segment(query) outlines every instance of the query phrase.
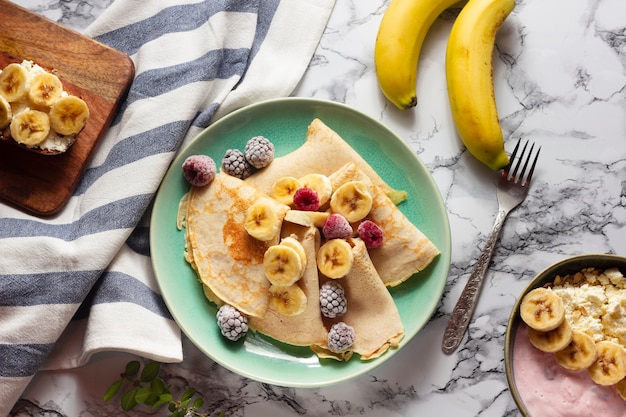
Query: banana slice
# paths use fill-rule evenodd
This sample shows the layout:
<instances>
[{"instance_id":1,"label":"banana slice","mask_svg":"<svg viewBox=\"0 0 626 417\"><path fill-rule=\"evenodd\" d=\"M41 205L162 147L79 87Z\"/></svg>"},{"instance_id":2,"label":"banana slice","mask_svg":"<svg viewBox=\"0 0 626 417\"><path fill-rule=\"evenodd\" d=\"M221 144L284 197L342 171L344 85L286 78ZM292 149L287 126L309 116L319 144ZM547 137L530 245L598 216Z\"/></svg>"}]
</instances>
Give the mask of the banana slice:
<instances>
[{"instance_id":1,"label":"banana slice","mask_svg":"<svg viewBox=\"0 0 626 417\"><path fill-rule=\"evenodd\" d=\"M85 101L75 96L70 95L65 97L59 98L51 107L49 114L51 128L56 132L62 135L69 135L76 134L82 130L85 125L90 113L89 109Z\"/></svg>"},{"instance_id":2,"label":"banana slice","mask_svg":"<svg viewBox=\"0 0 626 417\"><path fill-rule=\"evenodd\" d=\"M366 184L360 181L349 181L340 186L333 194L330 201L331 210L336 213L341 214L351 223L358 221L366 217L372 209L372 197L368 190Z\"/></svg>"},{"instance_id":3,"label":"banana slice","mask_svg":"<svg viewBox=\"0 0 626 417\"><path fill-rule=\"evenodd\" d=\"M555 359L565 369L576 371L586 369L596 361L597 357L596 347L592 337L585 333L577 330L572 330L572 340L565 348L555 353Z\"/></svg>"},{"instance_id":4,"label":"banana slice","mask_svg":"<svg viewBox=\"0 0 626 417\"><path fill-rule=\"evenodd\" d=\"M307 264L307 256L304 248L301 242L297 238L295 234L284 238L281 240L280 244L294 249L297 253L301 261L303 268L305 268Z\"/></svg>"},{"instance_id":5,"label":"banana slice","mask_svg":"<svg viewBox=\"0 0 626 417\"><path fill-rule=\"evenodd\" d=\"M535 330L544 332L556 329L562 323L565 318L565 310L561 298L550 289L541 287L534 289L525 295L520 306L520 314L523 321L531 328Z\"/></svg>"},{"instance_id":6,"label":"banana slice","mask_svg":"<svg viewBox=\"0 0 626 417\"><path fill-rule=\"evenodd\" d=\"M0 129L4 129L11 123L12 117L12 111L10 103L0 94Z\"/></svg>"},{"instance_id":7,"label":"banana slice","mask_svg":"<svg viewBox=\"0 0 626 417\"><path fill-rule=\"evenodd\" d=\"M298 179L293 177L288 176L279 179L273 184L270 192L270 196L280 202L286 205L292 206L294 202L293 197L297 189L302 188L302 185Z\"/></svg>"},{"instance_id":8,"label":"banana slice","mask_svg":"<svg viewBox=\"0 0 626 417\"><path fill-rule=\"evenodd\" d=\"M351 245L346 240L340 239L331 239L322 245L318 251L317 256L317 263L319 271L327 277L333 279L341 278L349 273L352 267L354 259Z\"/></svg>"},{"instance_id":9,"label":"banana slice","mask_svg":"<svg viewBox=\"0 0 626 417\"><path fill-rule=\"evenodd\" d=\"M614 385L626 377L626 352L620 344L607 340L596 343L596 347L598 358L587 370L592 380L599 385Z\"/></svg>"},{"instance_id":10,"label":"banana slice","mask_svg":"<svg viewBox=\"0 0 626 417\"><path fill-rule=\"evenodd\" d=\"M552 353L557 352L567 347L570 343L572 339L572 329L567 320L564 320L556 329L545 332L537 331L531 328L528 329L529 340L533 346L542 351Z\"/></svg>"},{"instance_id":11,"label":"banana slice","mask_svg":"<svg viewBox=\"0 0 626 417\"><path fill-rule=\"evenodd\" d=\"M281 223L275 213L269 205L263 202L256 202L247 209L244 223L244 227L249 235L261 241L270 241L277 237L280 231L280 227Z\"/></svg>"},{"instance_id":12,"label":"banana slice","mask_svg":"<svg viewBox=\"0 0 626 417\"><path fill-rule=\"evenodd\" d=\"M273 285L285 287L293 285L301 278L304 271L304 266L297 250L286 245L279 244L268 248L264 255L263 264L265 276Z\"/></svg>"},{"instance_id":13,"label":"banana slice","mask_svg":"<svg viewBox=\"0 0 626 417\"><path fill-rule=\"evenodd\" d=\"M304 187L310 188L316 191L317 194L320 201L320 207L327 203L330 199L332 194L332 185L330 179L325 175L317 173L313 173L304 176L299 179L299 181L302 185Z\"/></svg>"},{"instance_id":14,"label":"banana slice","mask_svg":"<svg viewBox=\"0 0 626 417\"><path fill-rule=\"evenodd\" d=\"M325 212L296 210L292 210L287 211L284 220L289 222L303 226L309 227L313 226L316 227L323 227L326 221L331 213Z\"/></svg>"},{"instance_id":15,"label":"banana slice","mask_svg":"<svg viewBox=\"0 0 626 417\"><path fill-rule=\"evenodd\" d=\"M622 399L626 401L626 378L624 379L623 379L616 384L615 383L615 388L618 394Z\"/></svg>"},{"instance_id":16,"label":"banana slice","mask_svg":"<svg viewBox=\"0 0 626 417\"><path fill-rule=\"evenodd\" d=\"M61 81L56 75L49 73L41 73L34 76L30 83L30 87L28 93L29 100L36 106L47 108L51 107L61 96L63 92L63 87Z\"/></svg>"},{"instance_id":17,"label":"banana slice","mask_svg":"<svg viewBox=\"0 0 626 417\"><path fill-rule=\"evenodd\" d=\"M43 112L35 110L24 110L16 115L13 119L10 125L10 130L12 138L17 142L26 146L31 147L38 145L46 139L50 130L50 122L47 114Z\"/></svg>"},{"instance_id":18,"label":"banana slice","mask_svg":"<svg viewBox=\"0 0 626 417\"><path fill-rule=\"evenodd\" d=\"M307 298L305 292L296 284L288 286L283 286L271 285L269 289L270 298L269 302L272 309L285 316L293 316L301 314L305 311L307 304Z\"/></svg>"},{"instance_id":19,"label":"banana slice","mask_svg":"<svg viewBox=\"0 0 626 417\"><path fill-rule=\"evenodd\" d=\"M20 100L27 92L27 70L19 64L13 63L5 67L0 74L0 94L9 102L14 102Z\"/></svg>"}]
</instances>

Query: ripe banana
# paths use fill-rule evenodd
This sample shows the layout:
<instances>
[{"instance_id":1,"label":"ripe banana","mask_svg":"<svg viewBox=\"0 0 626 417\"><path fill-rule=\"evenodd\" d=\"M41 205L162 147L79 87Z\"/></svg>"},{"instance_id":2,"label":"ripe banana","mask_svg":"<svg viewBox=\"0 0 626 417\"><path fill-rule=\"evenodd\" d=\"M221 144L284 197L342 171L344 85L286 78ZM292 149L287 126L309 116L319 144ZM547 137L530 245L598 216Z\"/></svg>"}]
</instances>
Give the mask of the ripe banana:
<instances>
[{"instance_id":1,"label":"ripe banana","mask_svg":"<svg viewBox=\"0 0 626 417\"><path fill-rule=\"evenodd\" d=\"M552 353L560 351L568 346L572 339L573 330L566 319L555 329L550 331L544 332L537 331L531 328L528 329L529 340L533 346L542 351Z\"/></svg>"},{"instance_id":2,"label":"ripe banana","mask_svg":"<svg viewBox=\"0 0 626 417\"><path fill-rule=\"evenodd\" d=\"M538 287L534 289L525 295L520 305L520 315L523 321L531 328L537 331L545 332L556 329L565 319L565 309L561 298L549 288Z\"/></svg>"},{"instance_id":3,"label":"ripe banana","mask_svg":"<svg viewBox=\"0 0 626 417\"><path fill-rule=\"evenodd\" d=\"M12 117L12 111L10 103L0 94L0 130L6 128L11 123Z\"/></svg>"},{"instance_id":4,"label":"ripe banana","mask_svg":"<svg viewBox=\"0 0 626 417\"><path fill-rule=\"evenodd\" d=\"M269 289L270 300L269 301L271 308L280 314L287 316L293 316L298 315L304 312L306 308L308 300L305 293L297 284L295 284L288 286L283 286L271 285Z\"/></svg>"},{"instance_id":5,"label":"ripe banana","mask_svg":"<svg viewBox=\"0 0 626 417\"><path fill-rule=\"evenodd\" d=\"M272 240L277 237L280 231L281 223L270 205L264 202L257 202L247 208L244 223L244 227L248 234L258 240L267 242Z\"/></svg>"},{"instance_id":6,"label":"ripe banana","mask_svg":"<svg viewBox=\"0 0 626 417\"><path fill-rule=\"evenodd\" d=\"M271 284L279 286L289 286L296 283L301 278L304 271L304 265L301 258L295 249L286 245L280 244L269 247L264 255L263 264L265 276Z\"/></svg>"},{"instance_id":7,"label":"ripe banana","mask_svg":"<svg viewBox=\"0 0 626 417\"><path fill-rule=\"evenodd\" d=\"M277 179L271 187L270 196L281 203L291 206L294 204L293 197L295 193L302 185L299 180L293 177L288 176Z\"/></svg>"},{"instance_id":8,"label":"ripe banana","mask_svg":"<svg viewBox=\"0 0 626 417\"><path fill-rule=\"evenodd\" d=\"M413 107L417 104L416 86L418 63L422 45L427 33L438 16L446 9L459 2L459 0L392 0L384 14L380 24L375 44L374 57L377 79L382 92L394 105L403 110Z\"/></svg>"},{"instance_id":9,"label":"ripe banana","mask_svg":"<svg viewBox=\"0 0 626 417\"><path fill-rule=\"evenodd\" d=\"M319 203L320 207L327 203L329 201L332 194L332 185L330 179L325 175L317 173L312 173L299 178L299 181L303 187L312 188L317 194L319 199Z\"/></svg>"},{"instance_id":10,"label":"ripe banana","mask_svg":"<svg viewBox=\"0 0 626 417\"><path fill-rule=\"evenodd\" d=\"M495 101L493 77L493 52L496 33L515 6L515 0L469 0L463 8L453 24L448 42L446 54L446 75L449 100L452 116L461 140L473 156L493 170L501 169L508 164L509 159L504 149L504 141Z\"/></svg>"},{"instance_id":11,"label":"ripe banana","mask_svg":"<svg viewBox=\"0 0 626 417\"><path fill-rule=\"evenodd\" d=\"M565 369L576 371L586 369L596 361L597 355L595 343L591 336L578 330L572 330L572 339L569 345L563 349L555 353L555 360Z\"/></svg>"},{"instance_id":12,"label":"ripe banana","mask_svg":"<svg viewBox=\"0 0 626 417\"><path fill-rule=\"evenodd\" d=\"M366 184L360 181L350 181L345 183L335 190L331 197L330 204L331 211L342 215L350 222L356 222L363 219L368 215L372 208L373 200Z\"/></svg>"},{"instance_id":13,"label":"ripe banana","mask_svg":"<svg viewBox=\"0 0 626 417\"><path fill-rule=\"evenodd\" d=\"M0 73L0 94L9 102L14 102L19 100L27 94L27 88L28 74L25 68L19 64L13 63L6 66Z\"/></svg>"},{"instance_id":14,"label":"ripe banana","mask_svg":"<svg viewBox=\"0 0 626 417\"><path fill-rule=\"evenodd\" d=\"M587 370L592 380L599 385L614 385L626 377L626 352L620 344L610 341L605 340L600 342L596 343L598 358Z\"/></svg>"},{"instance_id":15,"label":"ripe banana","mask_svg":"<svg viewBox=\"0 0 626 417\"><path fill-rule=\"evenodd\" d=\"M90 114L89 109L85 101L75 96L70 95L56 100L49 111L50 124L53 130L62 135L69 135L76 134L83 129Z\"/></svg>"},{"instance_id":16,"label":"ripe banana","mask_svg":"<svg viewBox=\"0 0 626 417\"><path fill-rule=\"evenodd\" d=\"M346 240L340 239L331 239L322 245L318 251L317 256L317 263L319 271L327 277L333 279L341 278L348 274L353 266L354 258L351 245Z\"/></svg>"},{"instance_id":17,"label":"ripe banana","mask_svg":"<svg viewBox=\"0 0 626 417\"><path fill-rule=\"evenodd\" d=\"M292 223L307 227L313 226L319 228L323 227L326 221L331 214L327 212L312 211L308 211L296 210L292 209L292 210L287 211L284 220Z\"/></svg>"},{"instance_id":18,"label":"ripe banana","mask_svg":"<svg viewBox=\"0 0 626 417\"><path fill-rule=\"evenodd\" d=\"M30 87L28 93L29 100L36 106L44 108L50 108L61 96L63 92L63 87L61 81L56 75L49 73L40 73L33 77L33 78L30 82Z\"/></svg>"},{"instance_id":19,"label":"ripe banana","mask_svg":"<svg viewBox=\"0 0 626 417\"><path fill-rule=\"evenodd\" d=\"M13 119L10 126L11 137L17 142L28 147L36 146L46 139L50 131L50 123L48 115L46 113L36 110L24 110L16 115Z\"/></svg>"}]
</instances>

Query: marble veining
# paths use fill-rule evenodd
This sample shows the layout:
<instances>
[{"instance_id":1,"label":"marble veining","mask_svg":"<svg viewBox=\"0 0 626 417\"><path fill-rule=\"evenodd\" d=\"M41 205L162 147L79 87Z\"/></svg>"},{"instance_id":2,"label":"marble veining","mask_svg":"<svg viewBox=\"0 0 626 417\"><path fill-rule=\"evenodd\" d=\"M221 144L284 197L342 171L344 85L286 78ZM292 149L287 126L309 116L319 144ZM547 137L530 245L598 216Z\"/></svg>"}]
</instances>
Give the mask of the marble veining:
<instances>
[{"instance_id":1,"label":"marble veining","mask_svg":"<svg viewBox=\"0 0 626 417\"><path fill-rule=\"evenodd\" d=\"M432 28L423 47L418 74L418 107L406 113L395 109L378 90L372 56L378 24L389 1L338 1L311 65L293 95L329 99L347 104L386 124L410 145L431 172L446 204L452 232L452 261L447 287L430 322L403 350L372 373L332 387L313 389L282 388L245 379L208 360L186 338L184 342L185 362L163 366L163 376L172 387L194 386L203 394L214 415L223 410L229 416L392 416L441 415L498 417L520 415L508 390L504 369L503 346L508 316L519 293L535 274L563 257L592 252L626 254L626 24L623 19L626 7L622 0L520 0L498 34L494 56L494 73L497 104L509 152L518 139L533 141L543 148L529 196L509 215L495 249L470 327L459 349L452 356L443 355L440 346L445 324L487 239L497 212L495 174L482 167L468 154L455 133L447 103L444 66L447 35L459 9L447 10ZM101 398L106 386L115 379L130 356L111 353L96 356L86 367L66 372L47 372L37 376L15 408L12 416L101 416L118 414L118 404L103 404ZM17 3L80 31L86 28L113 0L22 0ZM145 408L131 415L156 415Z\"/></svg>"}]
</instances>

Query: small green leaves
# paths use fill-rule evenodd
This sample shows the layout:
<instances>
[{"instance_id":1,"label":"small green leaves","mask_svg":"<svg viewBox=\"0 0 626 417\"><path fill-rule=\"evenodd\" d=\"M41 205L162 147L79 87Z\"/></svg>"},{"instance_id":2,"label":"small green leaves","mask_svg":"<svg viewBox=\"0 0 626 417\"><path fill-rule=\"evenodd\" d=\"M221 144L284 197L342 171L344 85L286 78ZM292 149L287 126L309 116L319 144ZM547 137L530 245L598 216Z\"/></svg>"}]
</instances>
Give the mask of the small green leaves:
<instances>
[{"instance_id":1,"label":"small green leaves","mask_svg":"<svg viewBox=\"0 0 626 417\"><path fill-rule=\"evenodd\" d=\"M180 400L175 400L163 380L158 378L160 371L160 364L153 361L146 364L142 370L140 361L133 360L127 363L121 378L110 385L104 395L104 401L108 402L114 398L121 392L125 384L130 386L121 394L121 406L124 411L129 411L139 404L143 404L154 409L167 405L171 417L208 417L212 414L204 414L197 411L204 406L204 400L194 388L187 388L182 394ZM220 412L218 417L225 417L224 413Z\"/></svg>"}]
</instances>

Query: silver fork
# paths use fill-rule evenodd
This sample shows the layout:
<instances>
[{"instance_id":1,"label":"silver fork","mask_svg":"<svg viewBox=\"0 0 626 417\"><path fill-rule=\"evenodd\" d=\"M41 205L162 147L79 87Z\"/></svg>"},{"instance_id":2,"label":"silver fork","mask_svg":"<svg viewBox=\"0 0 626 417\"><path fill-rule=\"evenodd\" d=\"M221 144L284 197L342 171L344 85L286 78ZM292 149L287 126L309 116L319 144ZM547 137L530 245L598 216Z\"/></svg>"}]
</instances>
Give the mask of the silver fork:
<instances>
[{"instance_id":1,"label":"silver fork","mask_svg":"<svg viewBox=\"0 0 626 417\"><path fill-rule=\"evenodd\" d=\"M528 141L524 146L516 164L515 158L520 145L520 139L511 155L509 164L502 171L497 185L498 213L493 228L488 238L485 246L463 291L452 312L443 336L442 349L444 353L449 354L455 351L460 344L474 312L480 289L496 243L505 220L509 213L523 201L528 193L531 178L541 149L537 150L527 175L525 175L533 154L534 143L526 156Z\"/></svg>"}]
</instances>

